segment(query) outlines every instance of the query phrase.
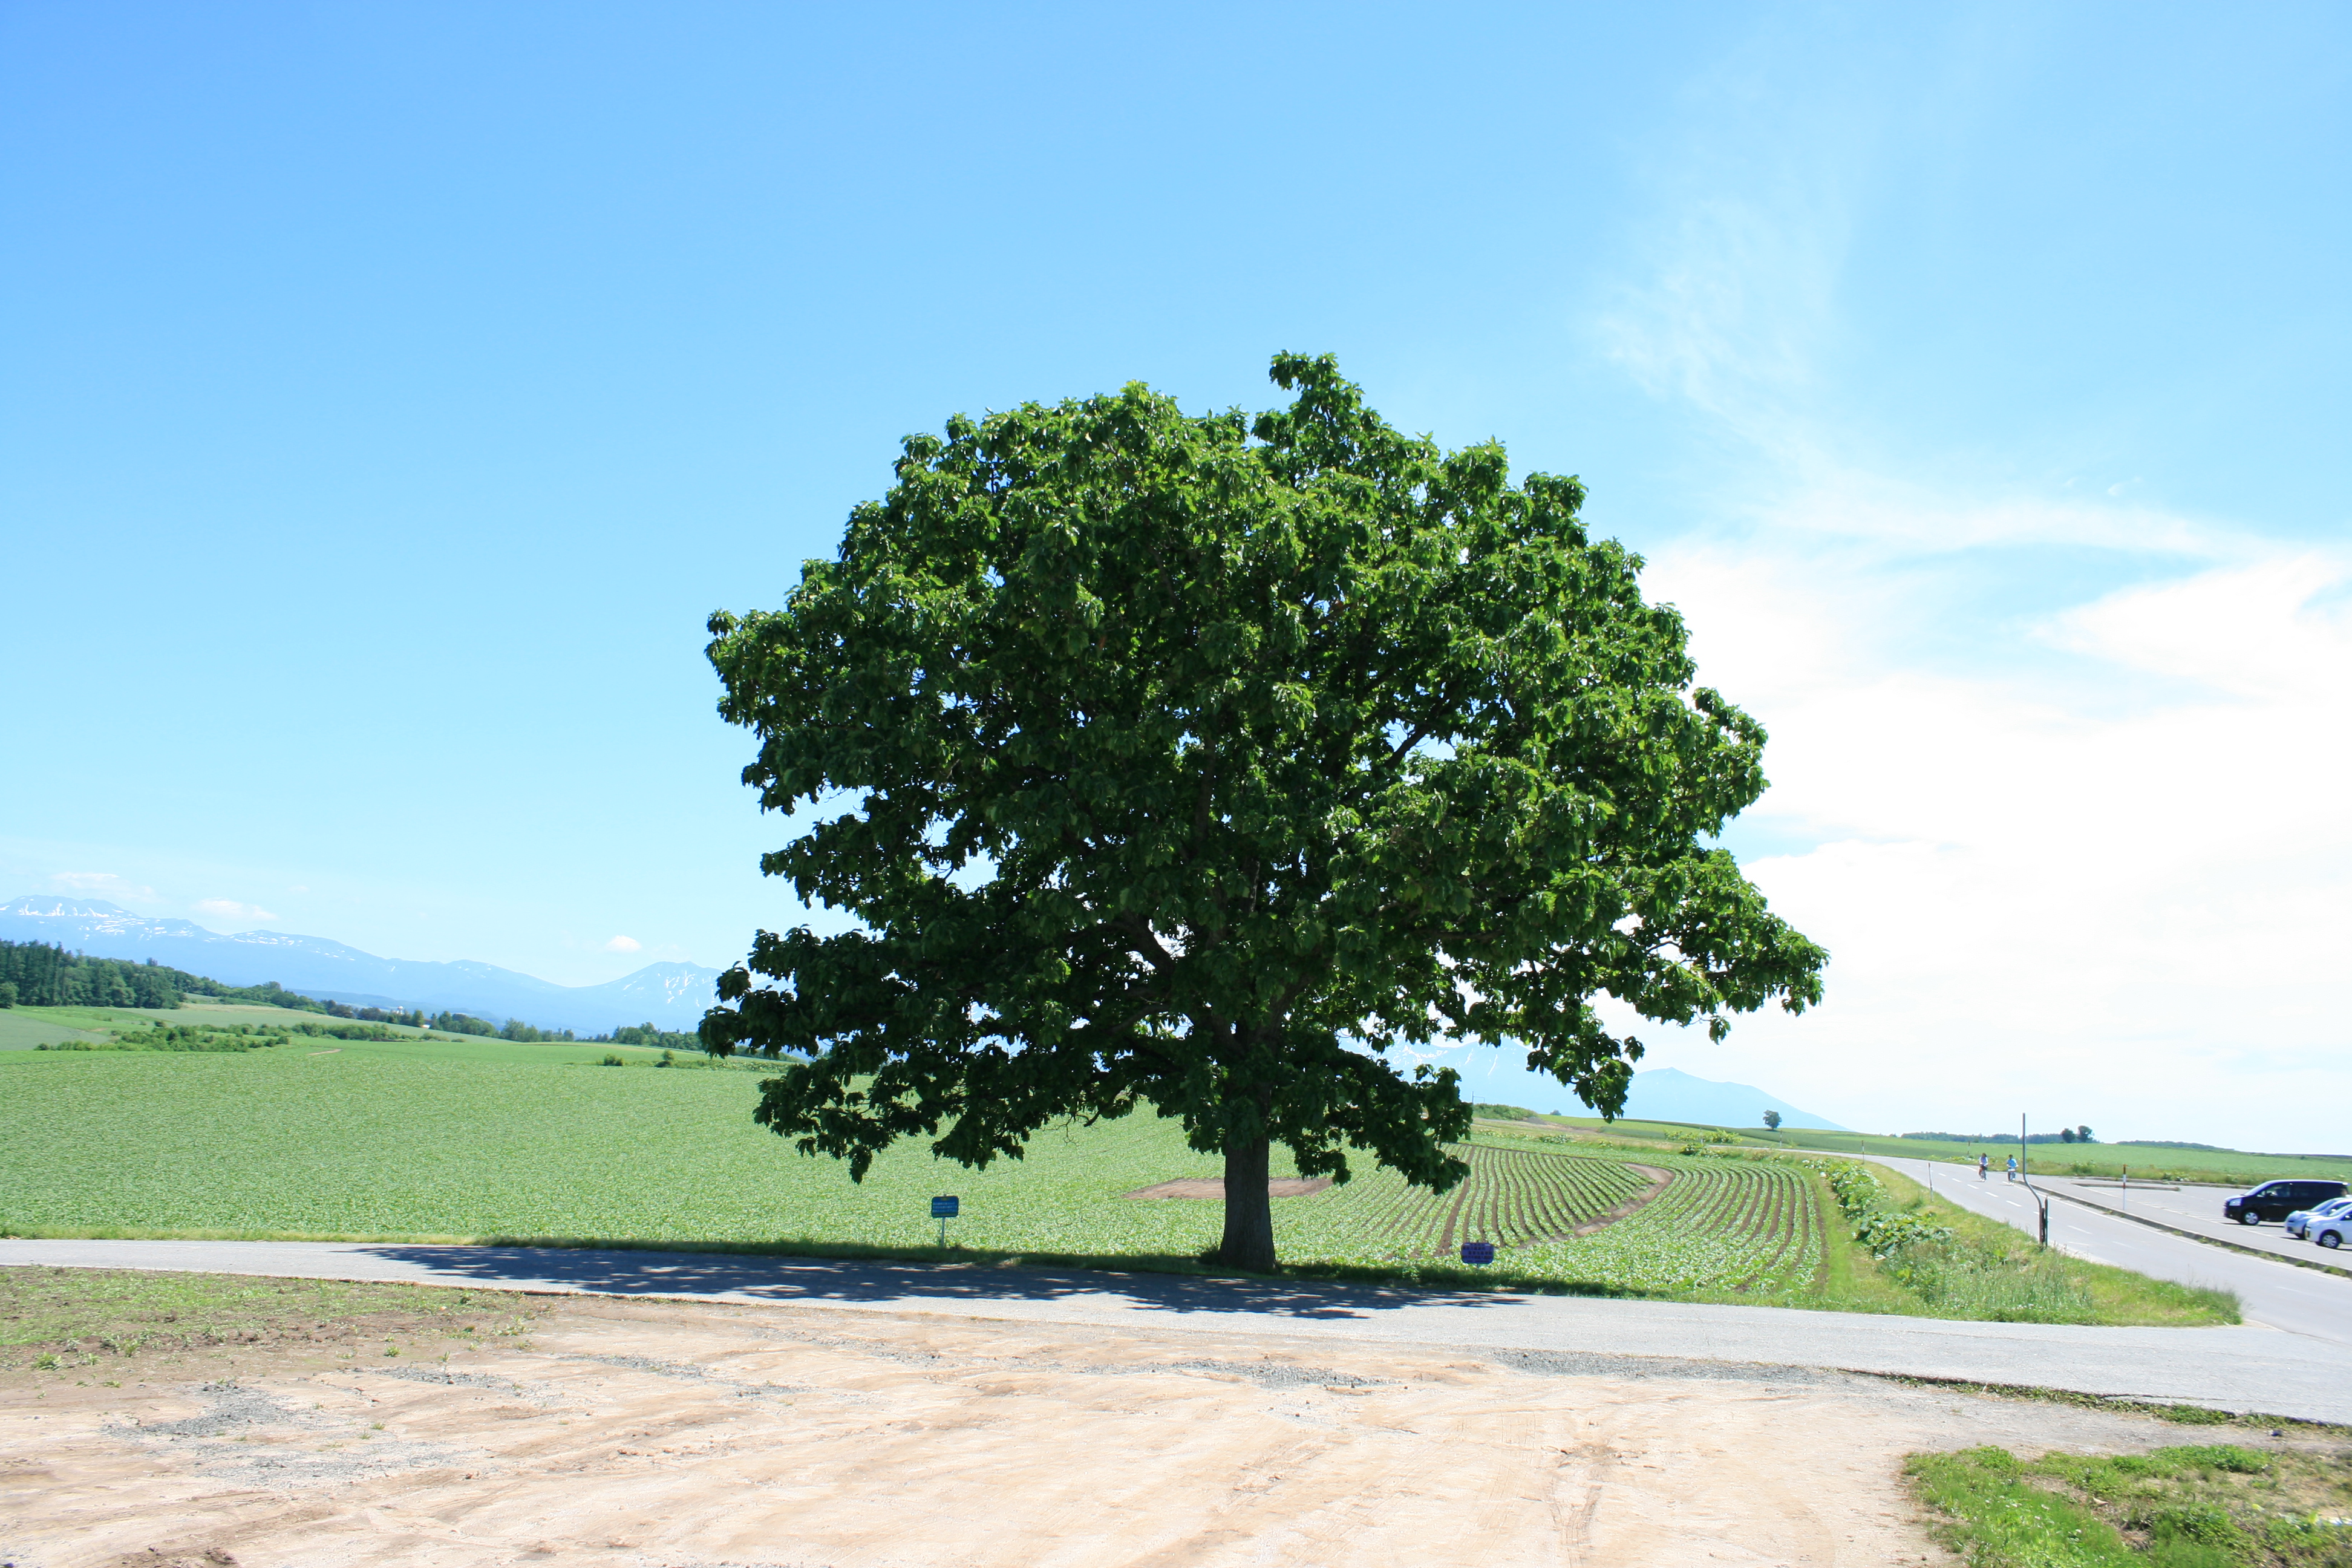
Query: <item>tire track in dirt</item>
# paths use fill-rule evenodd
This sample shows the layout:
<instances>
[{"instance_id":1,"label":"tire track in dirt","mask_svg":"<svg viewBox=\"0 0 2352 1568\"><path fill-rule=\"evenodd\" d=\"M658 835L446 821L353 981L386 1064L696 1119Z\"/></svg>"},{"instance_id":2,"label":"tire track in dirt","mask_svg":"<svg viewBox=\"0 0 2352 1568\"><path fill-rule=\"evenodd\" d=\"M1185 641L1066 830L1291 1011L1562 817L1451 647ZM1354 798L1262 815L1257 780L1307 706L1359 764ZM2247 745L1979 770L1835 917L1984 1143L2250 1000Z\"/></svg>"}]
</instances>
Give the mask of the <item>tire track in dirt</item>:
<instances>
[{"instance_id":1,"label":"tire track in dirt","mask_svg":"<svg viewBox=\"0 0 2352 1568\"><path fill-rule=\"evenodd\" d=\"M1675 1173L1668 1169L1626 1162L1627 1168L1643 1173L1652 1180L1647 1189L1575 1227L1565 1236L1548 1238L1558 1239L1589 1235L1631 1215L1664 1194L1675 1178Z\"/></svg>"}]
</instances>

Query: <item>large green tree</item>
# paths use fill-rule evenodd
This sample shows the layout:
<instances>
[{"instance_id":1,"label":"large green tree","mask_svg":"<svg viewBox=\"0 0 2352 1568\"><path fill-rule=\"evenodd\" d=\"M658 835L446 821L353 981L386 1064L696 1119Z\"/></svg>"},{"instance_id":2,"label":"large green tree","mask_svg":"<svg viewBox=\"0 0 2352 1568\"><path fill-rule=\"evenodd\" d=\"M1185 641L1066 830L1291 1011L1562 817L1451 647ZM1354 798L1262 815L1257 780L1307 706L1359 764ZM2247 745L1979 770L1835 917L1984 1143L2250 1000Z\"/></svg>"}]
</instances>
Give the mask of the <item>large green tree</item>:
<instances>
[{"instance_id":1,"label":"large green tree","mask_svg":"<svg viewBox=\"0 0 2352 1568\"><path fill-rule=\"evenodd\" d=\"M1620 1110L1640 1045L1611 1035L1591 1004L1601 993L1667 1024L1818 999L1823 952L1778 918L1711 837L1763 790L1760 726L1694 679L1679 616L1641 597L1637 558L1579 523L1580 481L1537 474L1514 486L1499 444L1447 452L1385 425L1328 357L1274 360L1289 407L1194 416L1150 389L949 421L944 434L908 437L887 497L855 510L836 561L811 562L782 610L711 617L723 715L761 739L744 777L770 809L815 808L762 869L856 921L836 934L761 931L702 1026L709 1046L807 1056L764 1084L757 1121L863 1175L877 1150L920 1133L939 1154L982 1167L1057 1118L1118 1117L1146 1104L1180 1120L1194 1147L1224 1155L1224 1262L1271 1268L1270 1144L1286 1144L1302 1172L1347 1177L1351 1149L1441 1191L1467 1173L1444 1148L1470 1125L1451 1069L1399 1071L1385 1053L1442 1037L1512 1047L1607 1114Z\"/></svg>"}]
</instances>

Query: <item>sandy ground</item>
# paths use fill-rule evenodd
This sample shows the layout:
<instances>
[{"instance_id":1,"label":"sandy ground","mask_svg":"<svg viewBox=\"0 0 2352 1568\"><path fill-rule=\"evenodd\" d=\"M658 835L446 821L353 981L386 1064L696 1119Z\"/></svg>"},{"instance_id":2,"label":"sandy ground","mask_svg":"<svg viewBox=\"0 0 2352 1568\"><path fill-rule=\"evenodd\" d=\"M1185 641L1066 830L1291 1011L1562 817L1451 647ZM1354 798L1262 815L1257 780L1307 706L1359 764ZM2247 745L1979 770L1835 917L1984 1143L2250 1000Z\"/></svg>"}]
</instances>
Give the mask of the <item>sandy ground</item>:
<instances>
[{"instance_id":1,"label":"sandy ground","mask_svg":"<svg viewBox=\"0 0 2352 1568\"><path fill-rule=\"evenodd\" d=\"M689 1568L1175 1564L1941 1564L1898 1478L1904 1454L1996 1441L2021 1451L2136 1449L2201 1436L2142 1416L1916 1387L1842 1373L1700 1363L1293 1342L835 1311L585 1299L549 1305L523 1340L315 1345L245 1346L0 1378L0 1557L19 1568L604 1563Z\"/></svg>"}]
</instances>

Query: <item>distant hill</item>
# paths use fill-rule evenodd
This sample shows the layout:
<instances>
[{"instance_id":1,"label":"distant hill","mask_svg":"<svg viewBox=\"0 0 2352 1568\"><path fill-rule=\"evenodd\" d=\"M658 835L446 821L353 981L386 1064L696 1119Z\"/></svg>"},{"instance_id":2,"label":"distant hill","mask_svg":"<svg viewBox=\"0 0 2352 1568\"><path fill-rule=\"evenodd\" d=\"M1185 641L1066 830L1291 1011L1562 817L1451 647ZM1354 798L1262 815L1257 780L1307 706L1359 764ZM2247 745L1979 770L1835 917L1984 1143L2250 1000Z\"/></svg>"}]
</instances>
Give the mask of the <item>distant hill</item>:
<instances>
[{"instance_id":1,"label":"distant hill","mask_svg":"<svg viewBox=\"0 0 2352 1568\"><path fill-rule=\"evenodd\" d=\"M275 982L305 994L362 1005L461 1011L496 1023L517 1017L541 1027L592 1033L648 1021L670 1029L691 1029L713 1000L717 969L680 963L656 963L596 987L567 987L481 963L387 960L326 939L279 932L218 933L185 921L149 918L102 901L26 896L0 907L0 939L47 942L98 957L155 961L237 986Z\"/></svg>"},{"instance_id":2,"label":"distant hill","mask_svg":"<svg viewBox=\"0 0 2352 1568\"><path fill-rule=\"evenodd\" d=\"M1759 1127L1766 1109L1779 1110L1787 1127L1849 1131L1753 1086L1708 1080L1669 1068L1635 1072L1625 1113L1628 1117L1738 1127ZM1576 1116L1597 1114L1555 1079L1526 1069L1523 1050L1472 1045L1450 1045L1390 1057L1394 1065L1409 1067L1413 1060L1454 1068L1462 1077L1460 1092L1466 1100L1519 1106L1538 1111Z\"/></svg>"},{"instance_id":3,"label":"distant hill","mask_svg":"<svg viewBox=\"0 0 2352 1568\"><path fill-rule=\"evenodd\" d=\"M1704 1079L1670 1068L1637 1072L1633 1079L1624 1114L1630 1118L1751 1128L1762 1125L1762 1114L1767 1109L1779 1111L1784 1127L1847 1131L1846 1128L1793 1106L1753 1086Z\"/></svg>"}]
</instances>

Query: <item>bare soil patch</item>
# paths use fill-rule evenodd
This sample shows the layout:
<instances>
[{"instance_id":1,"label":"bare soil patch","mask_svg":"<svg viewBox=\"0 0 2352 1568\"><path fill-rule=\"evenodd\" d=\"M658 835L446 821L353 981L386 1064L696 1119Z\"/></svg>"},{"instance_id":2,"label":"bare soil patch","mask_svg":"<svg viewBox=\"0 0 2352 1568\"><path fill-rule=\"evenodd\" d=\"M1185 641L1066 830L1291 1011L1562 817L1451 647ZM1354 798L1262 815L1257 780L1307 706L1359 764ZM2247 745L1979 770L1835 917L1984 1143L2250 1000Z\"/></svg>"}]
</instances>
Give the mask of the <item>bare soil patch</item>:
<instances>
[{"instance_id":1,"label":"bare soil patch","mask_svg":"<svg viewBox=\"0 0 2352 1568\"><path fill-rule=\"evenodd\" d=\"M118 1568L163 1563L465 1567L539 1561L668 1568L1253 1564L1940 1564L1899 1474L1906 1453L1997 1442L2016 1451L2119 1452L2179 1440L2152 1417L1783 1368L1407 1345L1383 1347L785 1308L541 1298L523 1334L492 1337L421 1321L390 1343L280 1338L0 1372L0 1558L44 1568Z\"/></svg>"},{"instance_id":2,"label":"bare soil patch","mask_svg":"<svg viewBox=\"0 0 2352 1568\"><path fill-rule=\"evenodd\" d=\"M1166 1181L1120 1194L1127 1199L1176 1199L1223 1201L1224 1181L1217 1178L1192 1178ZM1302 1196L1323 1191L1333 1184L1330 1177L1272 1178L1267 1184L1270 1197Z\"/></svg>"},{"instance_id":3,"label":"bare soil patch","mask_svg":"<svg viewBox=\"0 0 2352 1568\"><path fill-rule=\"evenodd\" d=\"M1575 1227L1571 1234L1575 1236L1589 1235L1631 1215L1663 1194L1675 1179L1674 1171L1627 1162L1627 1168L1643 1173L1650 1179L1649 1187Z\"/></svg>"}]
</instances>

